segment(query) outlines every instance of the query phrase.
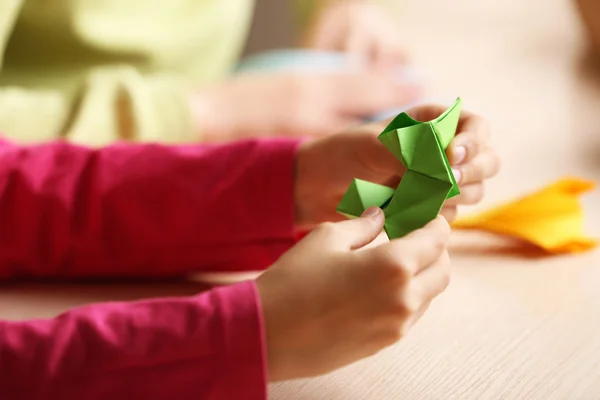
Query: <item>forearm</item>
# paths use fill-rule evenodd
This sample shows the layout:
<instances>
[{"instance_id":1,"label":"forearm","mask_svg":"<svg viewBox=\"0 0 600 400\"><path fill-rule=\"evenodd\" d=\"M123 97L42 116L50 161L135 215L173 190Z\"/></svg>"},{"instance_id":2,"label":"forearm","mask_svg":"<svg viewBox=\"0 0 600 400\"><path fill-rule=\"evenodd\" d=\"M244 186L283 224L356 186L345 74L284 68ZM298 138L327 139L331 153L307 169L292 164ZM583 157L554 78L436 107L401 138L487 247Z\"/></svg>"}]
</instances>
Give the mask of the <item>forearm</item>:
<instances>
[{"instance_id":1,"label":"forearm","mask_svg":"<svg viewBox=\"0 0 600 400\"><path fill-rule=\"evenodd\" d=\"M245 282L233 286L223 287L189 298L160 299L127 303L107 303L78 308L52 319L23 322L0 322L0 392L5 400L20 399L99 399L120 397L126 394L133 398L166 398L175 394L178 399L222 399L229 398L266 399L266 359L261 306L254 282Z\"/></svg>"},{"instance_id":2,"label":"forearm","mask_svg":"<svg viewBox=\"0 0 600 400\"><path fill-rule=\"evenodd\" d=\"M163 146L118 144L100 149L87 148L61 142L30 146L17 146L7 142L0 142L0 278L18 277L153 276L178 275L196 271L253 270L267 267L293 243L294 223L294 180L295 158L298 143L294 140L251 140L224 145Z\"/></svg>"}]
</instances>

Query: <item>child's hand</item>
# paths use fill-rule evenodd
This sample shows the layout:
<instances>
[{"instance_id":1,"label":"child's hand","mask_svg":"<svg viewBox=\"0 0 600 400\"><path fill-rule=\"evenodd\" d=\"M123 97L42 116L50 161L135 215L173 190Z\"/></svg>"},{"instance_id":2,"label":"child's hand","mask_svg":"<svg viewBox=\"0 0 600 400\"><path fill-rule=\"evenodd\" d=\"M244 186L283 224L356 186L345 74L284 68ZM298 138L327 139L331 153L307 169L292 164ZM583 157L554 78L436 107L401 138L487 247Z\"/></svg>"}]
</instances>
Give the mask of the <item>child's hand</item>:
<instances>
[{"instance_id":1,"label":"child's hand","mask_svg":"<svg viewBox=\"0 0 600 400\"><path fill-rule=\"evenodd\" d=\"M445 215L451 215L450 222L456 217L457 205L472 205L477 203L483 198L485 180L491 178L497 174L500 168L500 161L495 151L491 146L490 140L491 134L489 125L486 120L476 115L466 112L462 112L457 129L457 134L446 152L455 173L456 178L462 194L447 201L445 205ZM447 108L442 106L429 105L414 108L410 113L416 120L427 121L435 118L444 112Z\"/></svg>"},{"instance_id":2,"label":"child's hand","mask_svg":"<svg viewBox=\"0 0 600 400\"><path fill-rule=\"evenodd\" d=\"M235 77L220 83L207 87L192 98L192 107L199 129L207 141L230 140L256 136L320 136L356 123L362 119L387 109L403 106L418 99L419 88L398 81L397 77L373 70L348 73L286 73L252 74Z\"/></svg>"},{"instance_id":3,"label":"child's hand","mask_svg":"<svg viewBox=\"0 0 600 400\"><path fill-rule=\"evenodd\" d=\"M438 218L425 227L399 239L375 247L357 251L374 240L382 230L384 219L380 209L372 208L365 213L376 212L372 215L337 223L321 225L283 256L258 279L257 283L262 302L266 328L269 370L269 376L272 381L313 376L326 373L373 354L401 339L426 310L433 299L445 289L449 281L449 260L446 248L450 231L448 224L443 218Z\"/></svg>"},{"instance_id":4,"label":"child's hand","mask_svg":"<svg viewBox=\"0 0 600 400\"><path fill-rule=\"evenodd\" d=\"M393 20L381 5L358 0L333 0L323 9L308 32L306 43L309 47L320 50L346 52L373 61L380 62L390 65L398 65L404 63L406 56L399 40L401 36Z\"/></svg>"},{"instance_id":5,"label":"child's hand","mask_svg":"<svg viewBox=\"0 0 600 400\"><path fill-rule=\"evenodd\" d=\"M297 172L295 196L297 225L308 227L326 221L337 221L345 218L336 213L336 207L347 189L353 178L357 178L393 187L397 186L405 168L377 138L385 125L375 124L354 129L343 133L304 143L299 151L297 161ZM461 190L461 194L447 202L441 213L451 222L455 217L457 205L475 204L483 198L484 181L497 174L499 167L499 159L489 143L489 128L485 119L463 111L458 127L457 134L447 151ZM447 108L439 106L421 106L407 112L413 117L419 120L430 120L440 115Z\"/></svg>"}]
</instances>

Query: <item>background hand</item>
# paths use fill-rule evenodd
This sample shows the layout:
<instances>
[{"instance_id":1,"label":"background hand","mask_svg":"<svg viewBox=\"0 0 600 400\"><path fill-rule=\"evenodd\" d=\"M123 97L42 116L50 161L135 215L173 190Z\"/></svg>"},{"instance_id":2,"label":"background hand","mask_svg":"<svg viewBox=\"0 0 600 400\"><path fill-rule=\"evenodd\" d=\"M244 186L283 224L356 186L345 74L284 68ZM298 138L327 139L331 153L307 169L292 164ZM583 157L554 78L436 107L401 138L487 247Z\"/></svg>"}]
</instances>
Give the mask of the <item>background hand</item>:
<instances>
[{"instance_id":1,"label":"background hand","mask_svg":"<svg viewBox=\"0 0 600 400\"><path fill-rule=\"evenodd\" d=\"M449 281L449 260L447 246L450 230L444 218L438 218L425 227L402 238L375 247L357 251L372 242L383 229L383 212L374 207L365 212L372 215L342 222L324 224L313 231L280 259L257 280L265 320L269 370L269 376L272 381L313 376L326 373L373 354L401 339L423 314L433 299L445 289Z\"/></svg>"},{"instance_id":2,"label":"background hand","mask_svg":"<svg viewBox=\"0 0 600 400\"><path fill-rule=\"evenodd\" d=\"M358 123L362 119L387 109L403 106L417 100L419 93L419 88L398 81L394 75L382 72L375 68L358 72L300 73L283 72L262 74L258 73L241 75L207 87L192 97L192 108L200 130L207 141L231 140L257 136L322 136Z\"/></svg>"}]
</instances>

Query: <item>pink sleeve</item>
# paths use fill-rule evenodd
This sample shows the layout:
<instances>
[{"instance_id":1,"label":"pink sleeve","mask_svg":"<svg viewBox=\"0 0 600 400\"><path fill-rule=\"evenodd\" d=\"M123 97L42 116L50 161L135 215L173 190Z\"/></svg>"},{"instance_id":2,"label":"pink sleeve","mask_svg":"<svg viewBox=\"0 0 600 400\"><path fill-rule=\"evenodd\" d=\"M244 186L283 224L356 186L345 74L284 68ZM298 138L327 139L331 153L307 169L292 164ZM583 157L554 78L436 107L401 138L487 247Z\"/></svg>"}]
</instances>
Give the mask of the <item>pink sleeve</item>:
<instances>
[{"instance_id":1,"label":"pink sleeve","mask_svg":"<svg viewBox=\"0 0 600 400\"><path fill-rule=\"evenodd\" d=\"M268 266L294 243L294 214L293 187L295 156L299 141L291 139L256 139L221 145L164 146L152 144L118 144L101 149L92 149L61 142L29 146L18 146L4 141L0 141L0 278L34 277L151 276L178 275L194 271L258 270Z\"/></svg>"},{"instance_id":2,"label":"pink sleeve","mask_svg":"<svg viewBox=\"0 0 600 400\"><path fill-rule=\"evenodd\" d=\"M56 399L67 400L176 398L180 400L195 399L265 399L267 379L264 327L259 297L254 282L249 282L218 288L191 298L160 299L128 303L106 303L74 309L53 319L22 322L0 322L0 395L5 400L22 399L34 400Z\"/></svg>"}]
</instances>

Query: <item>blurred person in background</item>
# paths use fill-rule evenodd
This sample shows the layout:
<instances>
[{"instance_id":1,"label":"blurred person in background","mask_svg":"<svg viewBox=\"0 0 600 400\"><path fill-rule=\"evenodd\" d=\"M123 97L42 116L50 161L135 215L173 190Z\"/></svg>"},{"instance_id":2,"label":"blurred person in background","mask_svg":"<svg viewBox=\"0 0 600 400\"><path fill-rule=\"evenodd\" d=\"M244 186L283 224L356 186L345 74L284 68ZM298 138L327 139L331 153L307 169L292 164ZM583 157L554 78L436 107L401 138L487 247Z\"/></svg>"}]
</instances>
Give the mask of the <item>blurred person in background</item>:
<instances>
[{"instance_id":1,"label":"blurred person in background","mask_svg":"<svg viewBox=\"0 0 600 400\"><path fill-rule=\"evenodd\" d=\"M172 143L229 140L252 136L301 135L320 135L341 129L375 112L408 104L418 98L420 88L395 80L392 72L393 66L406 61L392 21L382 5L368 1L346 0L315 1L297 0L297 11L303 21L305 46L316 50L345 52L363 57L369 61L362 70L345 73L324 73L296 75L288 72L234 76L228 75L241 53L251 23L254 3L248 0L133 0L119 1L61 0L50 2L39 0L14 0L0 2L0 131L19 142L35 142L63 138L79 144L102 146L117 140Z\"/></svg>"}]
</instances>

